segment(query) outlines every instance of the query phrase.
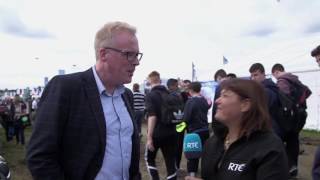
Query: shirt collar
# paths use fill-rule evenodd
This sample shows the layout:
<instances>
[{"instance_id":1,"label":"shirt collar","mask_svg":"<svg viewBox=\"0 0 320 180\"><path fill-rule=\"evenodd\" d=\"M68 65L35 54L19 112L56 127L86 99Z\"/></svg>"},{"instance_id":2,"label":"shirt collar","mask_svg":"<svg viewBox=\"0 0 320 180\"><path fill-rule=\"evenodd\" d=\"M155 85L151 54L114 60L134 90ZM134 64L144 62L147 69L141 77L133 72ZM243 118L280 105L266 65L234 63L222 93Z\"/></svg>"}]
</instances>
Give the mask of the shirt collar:
<instances>
[{"instance_id":1,"label":"shirt collar","mask_svg":"<svg viewBox=\"0 0 320 180\"><path fill-rule=\"evenodd\" d=\"M125 89L124 85L121 85L116 88L113 94L113 95L108 94L105 87L102 82L96 71L96 69L94 65L92 68L94 76L97 86L100 96L102 94L109 96L118 96L122 95L125 91Z\"/></svg>"}]
</instances>

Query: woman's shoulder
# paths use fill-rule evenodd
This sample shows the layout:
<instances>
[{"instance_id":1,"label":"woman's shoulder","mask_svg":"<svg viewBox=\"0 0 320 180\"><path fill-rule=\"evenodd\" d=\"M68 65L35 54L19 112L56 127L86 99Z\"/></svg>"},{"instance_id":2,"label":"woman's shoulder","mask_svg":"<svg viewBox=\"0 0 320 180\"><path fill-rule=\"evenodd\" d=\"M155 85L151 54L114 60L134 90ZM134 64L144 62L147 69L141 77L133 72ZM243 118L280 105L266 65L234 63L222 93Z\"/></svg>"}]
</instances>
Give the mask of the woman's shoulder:
<instances>
[{"instance_id":1,"label":"woman's shoulder","mask_svg":"<svg viewBox=\"0 0 320 180\"><path fill-rule=\"evenodd\" d=\"M256 145L258 147L269 149L279 150L279 149L283 148L283 144L280 138L274 133L270 131L257 131L259 132L255 132L249 137L249 141Z\"/></svg>"}]
</instances>

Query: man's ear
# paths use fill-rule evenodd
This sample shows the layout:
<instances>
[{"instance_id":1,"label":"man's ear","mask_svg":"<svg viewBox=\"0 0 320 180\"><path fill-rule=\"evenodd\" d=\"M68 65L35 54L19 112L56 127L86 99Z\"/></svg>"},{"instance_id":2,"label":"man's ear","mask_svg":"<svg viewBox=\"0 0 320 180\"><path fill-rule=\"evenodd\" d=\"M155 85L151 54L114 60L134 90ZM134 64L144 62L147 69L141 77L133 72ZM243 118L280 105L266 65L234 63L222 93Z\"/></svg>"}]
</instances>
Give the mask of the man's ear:
<instances>
[{"instance_id":1,"label":"man's ear","mask_svg":"<svg viewBox=\"0 0 320 180\"><path fill-rule=\"evenodd\" d=\"M245 99L241 101L240 110L241 112L245 112L249 111L249 110L251 107L251 101L249 99Z\"/></svg>"},{"instance_id":2,"label":"man's ear","mask_svg":"<svg viewBox=\"0 0 320 180\"><path fill-rule=\"evenodd\" d=\"M99 51L99 59L104 62L108 60L106 59L110 59L108 58L109 54L107 49L105 49L101 48Z\"/></svg>"}]
</instances>

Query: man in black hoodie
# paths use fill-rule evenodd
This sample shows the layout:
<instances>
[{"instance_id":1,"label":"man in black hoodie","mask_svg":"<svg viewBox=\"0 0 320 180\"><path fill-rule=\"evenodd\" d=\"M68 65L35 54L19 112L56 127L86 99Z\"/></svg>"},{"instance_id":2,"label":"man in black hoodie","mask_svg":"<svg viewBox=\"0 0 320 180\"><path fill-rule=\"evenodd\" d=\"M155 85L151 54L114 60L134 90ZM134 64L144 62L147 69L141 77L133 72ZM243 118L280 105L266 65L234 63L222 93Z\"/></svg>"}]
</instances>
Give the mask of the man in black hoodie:
<instances>
[{"instance_id":1,"label":"man in black hoodie","mask_svg":"<svg viewBox=\"0 0 320 180\"><path fill-rule=\"evenodd\" d=\"M277 117L277 111L279 99L278 96L278 91L279 91L277 86L270 78L266 78L264 66L260 63L255 63L250 67L249 71L251 74L251 79L260 83L263 85L267 96L268 102L268 106L269 110L272 120L272 128L276 135L277 134L280 138L283 136L283 132L279 125Z\"/></svg>"},{"instance_id":2,"label":"man in black hoodie","mask_svg":"<svg viewBox=\"0 0 320 180\"><path fill-rule=\"evenodd\" d=\"M160 148L164 157L167 170L167 180L177 180L176 171L176 153L177 139L177 135L174 124L167 124L163 123L162 119L163 103L162 94L165 93L169 94L169 92L165 86L161 85L160 74L154 71L149 74L148 79L152 89L146 96L145 105L146 106L148 126L147 133L147 141L145 153L145 157L147 165L148 171L153 180L159 180L159 174L156 165L155 161L157 152Z\"/></svg>"}]
</instances>

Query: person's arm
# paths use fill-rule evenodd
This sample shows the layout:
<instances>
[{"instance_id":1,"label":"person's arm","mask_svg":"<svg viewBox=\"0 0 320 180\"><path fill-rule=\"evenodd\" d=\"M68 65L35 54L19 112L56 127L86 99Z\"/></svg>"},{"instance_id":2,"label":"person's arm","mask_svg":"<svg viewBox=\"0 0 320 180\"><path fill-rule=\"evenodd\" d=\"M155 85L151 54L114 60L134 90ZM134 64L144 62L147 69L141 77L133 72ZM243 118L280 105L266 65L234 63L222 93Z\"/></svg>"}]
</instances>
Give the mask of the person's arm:
<instances>
[{"instance_id":1,"label":"person's arm","mask_svg":"<svg viewBox=\"0 0 320 180\"><path fill-rule=\"evenodd\" d=\"M35 180L64 180L64 174L61 163L60 159L62 155L60 151L65 119L68 117L68 91L62 90L63 84L56 78L54 78L47 86L42 96L40 101L39 108L31 137L27 149L27 164L30 171L32 175Z\"/></svg>"},{"instance_id":2,"label":"person's arm","mask_svg":"<svg viewBox=\"0 0 320 180\"><path fill-rule=\"evenodd\" d=\"M185 107L184 108L183 120L188 124L189 123L190 123L192 112L192 106L191 108L192 104L192 99L189 99L186 103Z\"/></svg>"},{"instance_id":3,"label":"person's arm","mask_svg":"<svg viewBox=\"0 0 320 180\"><path fill-rule=\"evenodd\" d=\"M147 137L147 147L150 151L154 151L153 138L153 134L157 119L156 116L149 116L148 119Z\"/></svg>"},{"instance_id":4,"label":"person's arm","mask_svg":"<svg viewBox=\"0 0 320 180\"><path fill-rule=\"evenodd\" d=\"M289 173L287 159L284 149L283 151L279 150L280 151L272 151L267 154L261 161L261 162L258 166L256 176L256 180L284 180L288 179L289 176L288 171Z\"/></svg>"},{"instance_id":5,"label":"person's arm","mask_svg":"<svg viewBox=\"0 0 320 180\"><path fill-rule=\"evenodd\" d=\"M151 92L146 96L145 101L146 110L148 115L147 122L147 148L151 151L155 150L154 149L153 142L153 135L155 126L157 121L156 114L156 103L154 100L153 96L154 96L153 92Z\"/></svg>"}]
</instances>

